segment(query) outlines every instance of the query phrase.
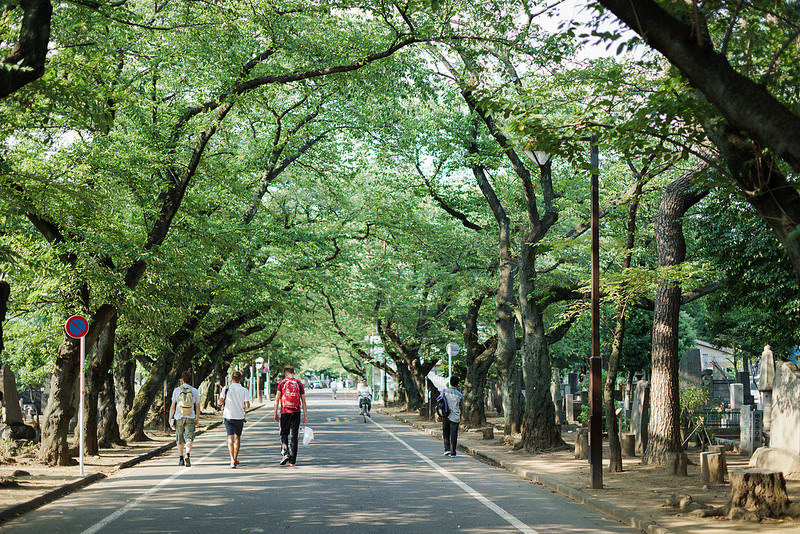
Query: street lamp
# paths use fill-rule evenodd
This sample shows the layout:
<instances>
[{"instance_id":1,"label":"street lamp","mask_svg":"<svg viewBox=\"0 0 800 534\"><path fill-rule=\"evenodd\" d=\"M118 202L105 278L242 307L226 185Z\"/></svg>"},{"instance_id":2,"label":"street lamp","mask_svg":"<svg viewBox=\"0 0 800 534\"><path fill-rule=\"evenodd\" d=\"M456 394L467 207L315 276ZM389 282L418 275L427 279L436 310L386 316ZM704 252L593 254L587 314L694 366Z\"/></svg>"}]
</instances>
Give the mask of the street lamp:
<instances>
[{"instance_id":1,"label":"street lamp","mask_svg":"<svg viewBox=\"0 0 800 534\"><path fill-rule=\"evenodd\" d=\"M590 142L591 146L591 255L591 347L590 370L590 409L589 432L590 441L589 454L591 485L594 490L603 488L602 475L602 359L600 353L599 328L599 153L596 136L592 135L581 139Z\"/></svg>"},{"instance_id":2,"label":"street lamp","mask_svg":"<svg viewBox=\"0 0 800 534\"><path fill-rule=\"evenodd\" d=\"M589 456L591 484L593 489L603 488L602 477L602 359L600 355L599 330L599 154L596 135L580 138L591 143L591 191L590 196L591 206L591 336L590 381ZM540 169L543 176L550 171L551 155L541 150L535 150L532 139L522 150Z\"/></svg>"},{"instance_id":3,"label":"street lamp","mask_svg":"<svg viewBox=\"0 0 800 534\"><path fill-rule=\"evenodd\" d=\"M449 368L448 381L452 374L452 358L456 356L460 351L460 346L454 342L449 342L446 347L446 351L448 355L449 364Z\"/></svg>"}]
</instances>

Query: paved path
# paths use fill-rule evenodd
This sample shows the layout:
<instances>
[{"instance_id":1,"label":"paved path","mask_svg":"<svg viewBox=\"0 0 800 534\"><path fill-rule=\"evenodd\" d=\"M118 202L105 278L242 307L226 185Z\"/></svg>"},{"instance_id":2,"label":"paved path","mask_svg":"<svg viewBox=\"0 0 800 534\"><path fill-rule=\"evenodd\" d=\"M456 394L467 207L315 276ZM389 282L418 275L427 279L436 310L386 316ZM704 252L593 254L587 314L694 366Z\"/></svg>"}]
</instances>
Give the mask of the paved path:
<instances>
[{"instance_id":1,"label":"paved path","mask_svg":"<svg viewBox=\"0 0 800 534\"><path fill-rule=\"evenodd\" d=\"M277 424L271 420L271 409L250 412L243 440L240 468L229 469L222 427L203 434L194 447L192 468L178 468L175 453L144 462L2 525L0 532L29 532L39 534L74 533L259 532L436 533L615 533L640 532L465 453L456 458L442 457L442 442L378 412L366 424L356 416L353 398L332 400L327 390L308 392L315 439L309 446L301 446L296 468L279 466Z\"/></svg>"}]
</instances>

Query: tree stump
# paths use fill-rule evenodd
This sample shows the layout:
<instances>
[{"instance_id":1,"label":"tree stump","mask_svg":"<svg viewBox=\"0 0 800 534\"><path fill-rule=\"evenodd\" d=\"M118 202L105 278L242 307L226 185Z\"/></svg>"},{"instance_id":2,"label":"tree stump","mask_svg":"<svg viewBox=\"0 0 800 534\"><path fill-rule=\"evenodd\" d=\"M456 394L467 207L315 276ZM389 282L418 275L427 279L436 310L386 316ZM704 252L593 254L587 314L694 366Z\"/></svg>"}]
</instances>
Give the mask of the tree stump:
<instances>
[{"instance_id":1,"label":"tree stump","mask_svg":"<svg viewBox=\"0 0 800 534\"><path fill-rule=\"evenodd\" d=\"M621 449L623 457L635 457L635 448L636 442L634 433L624 433L620 435L620 439Z\"/></svg>"},{"instance_id":2,"label":"tree stump","mask_svg":"<svg viewBox=\"0 0 800 534\"><path fill-rule=\"evenodd\" d=\"M687 476L687 472L688 458L685 452L672 452L668 451L664 453L664 467L668 474L680 476Z\"/></svg>"},{"instance_id":3,"label":"tree stump","mask_svg":"<svg viewBox=\"0 0 800 534\"><path fill-rule=\"evenodd\" d=\"M759 468L749 468L745 469L735 469L730 472L731 492L731 505L755 512L762 516L771 517L781 517L786 512L789 502L784 477L782 472Z\"/></svg>"},{"instance_id":4,"label":"tree stump","mask_svg":"<svg viewBox=\"0 0 800 534\"><path fill-rule=\"evenodd\" d=\"M721 467L725 475L728 471L727 464L726 449L724 445L709 445L707 448L707 452L721 452Z\"/></svg>"},{"instance_id":5,"label":"tree stump","mask_svg":"<svg viewBox=\"0 0 800 534\"><path fill-rule=\"evenodd\" d=\"M490 426L486 427L484 427L480 429L482 433L482 439L487 440L493 439L494 437L494 427Z\"/></svg>"},{"instance_id":6,"label":"tree stump","mask_svg":"<svg viewBox=\"0 0 800 534\"><path fill-rule=\"evenodd\" d=\"M724 453L716 451L700 452L701 481L706 484L723 484L726 471Z\"/></svg>"},{"instance_id":7,"label":"tree stump","mask_svg":"<svg viewBox=\"0 0 800 534\"><path fill-rule=\"evenodd\" d=\"M577 434L575 442L575 459L588 459L589 449L589 444L588 439L589 437L588 430L580 427L577 431Z\"/></svg>"}]
</instances>

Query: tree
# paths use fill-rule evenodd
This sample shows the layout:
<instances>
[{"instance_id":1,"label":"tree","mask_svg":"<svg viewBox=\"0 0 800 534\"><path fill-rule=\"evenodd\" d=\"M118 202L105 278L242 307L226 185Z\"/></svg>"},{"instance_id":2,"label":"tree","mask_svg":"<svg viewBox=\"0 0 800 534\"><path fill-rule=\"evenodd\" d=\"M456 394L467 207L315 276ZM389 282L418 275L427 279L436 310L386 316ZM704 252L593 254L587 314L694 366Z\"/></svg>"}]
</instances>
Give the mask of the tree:
<instances>
[{"instance_id":1,"label":"tree","mask_svg":"<svg viewBox=\"0 0 800 534\"><path fill-rule=\"evenodd\" d=\"M699 117L700 122L714 123L712 138L720 149L742 194L771 228L786 251L800 284L800 242L797 231L800 221L800 192L781 163L781 159L795 172L800 172L800 118L791 108L796 102L791 93L783 90L784 80L796 76L796 63L790 59L797 54L796 29L789 26L789 21L799 20L795 4L776 3L770 17L782 21L780 25L762 25L764 14L759 7L741 3L730 9L728 4L670 4L671 12L652 0L631 3L626 0L601 0L600 4L607 8L678 68L692 86L700 90L717 112L706 117ZM713 35L721 40L718 51L712 42L709 21L718 24ZM753 38L763 46L750 48ZM742 27L741 37L735 30Z\"/></svg>"}]
</instances>

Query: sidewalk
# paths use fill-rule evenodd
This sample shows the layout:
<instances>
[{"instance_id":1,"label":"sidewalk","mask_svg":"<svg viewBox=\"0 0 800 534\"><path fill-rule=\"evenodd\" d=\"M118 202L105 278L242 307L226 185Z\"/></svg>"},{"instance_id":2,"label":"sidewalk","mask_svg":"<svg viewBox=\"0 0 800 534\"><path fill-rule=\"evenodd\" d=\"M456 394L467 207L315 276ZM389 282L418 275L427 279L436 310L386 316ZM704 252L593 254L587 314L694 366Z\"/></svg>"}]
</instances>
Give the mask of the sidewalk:
<instances>
[{"instance_id":1,"label":"sidewalk","mask_svg":"<svg viewBox=\"0 0 800 534\"><path fill-rule=\"evenodd\" d=\"M503 443L501 430L495 431L495 439L483 440L481 432L460 430L459 446L470 454L595 509L608 516L649 533L709 534L738 533L779 534L800 533L800 521L766 521L759 523L713 518L697 517L666 502L678 503L688 494L693 502L716 507L724 505L730 498L730 485L703 486L700 481L697 453L691 451L687 477L677 477L664 474L661 468L641 465L639 458L624 458L624 472L612 474L607 471L608 449L604 450L603 490L590 489L589 466L587 460L576 460L572 451L560 451L534 455L523 452ZM80 475L78 466L60 467L46 467L36 463L33 458L17 457L14 464L0 465L0 522L8 520L108 476L115 472L161 454L174 454L175 441L172 433L148 431L151 442L133 443L122 449L102 449L100 456L85 458L85 476ZM441 438L441 425L397 408L383 408L377 405L379 411L422 431ZM204 422L197 435L221 425L221 412L203 413ZM800 481L787 481L788 497L794 502L800 500ZM740 455L728 454L729 468L744 467L748 461ZM442 457L435 460L443 465L462 460ZM571 446L575 435L567 432L564 437ZM492 419L490 423L501 426L501 419ZM264 404L255 404L250 411L260 409Z\"/></svg>"},{"instance_id":2,"label":"sidewalk","mask_svg":"<svg viewBox=\"0 0 800 534\"><path fill-rule=\"evenodd\" d=\"M101 449L98 456L85 456L84 461L84 475L80 475L80 466L50 467L40 464L32 454L19 454L15 456L12 463L6 463L0 460L0 522L7 521L104 478L121 469L127 468L154 457L166 453L175 455L177 460L177 453L171 450L176 447L174 431L157 431L149 430L145 433L152 440L145 442L129 442L127 446L119 448ZM201 425L197 430L198 436L222 424L222 412L215 410L201 413ZM260 408L263 404L256 402L249 411Z\"/></svg>"},{"instance_id":3,"label":"sidewalk","mask_svg":"<svg viewBox=\"0 0 800 534\"><path fill-rule=\"evenodd\" d=\"M652 534L672 533L689 534L740 533L777 534L800 533L800 521L767 520L759 523L693 516L690 509L682 511L677 504L688 494L696 504L721 507L730 500L730 485L704 486L701 482L699 463L699 452L689 450L689 458L694 465L688 465L688 477L679 477L666 474L662 468L641 465L641 458L623 458L623 473L608 473L608 447L604 446L603 490L592 489L588 461L575 459L573 451L559 451L533 455L504 444L502 430L496 430L494 439L484 440L480 431L459 431L459 447L491 464L497 465L517 475L597 510L628 525ZM395 408L379 408L380 412L441 439L441 424ZM729 469L748 466L748 458L728 452L727 459ZM800 481L787 481L787 491L792 502L800 501ZM574 433L568 432L563 437L568 444L574 445ZM435 460L443 465L459 459L445 458ZM502 425L502 420L495 418L488 422L497 426Z\"/></svg>"}]
</instances>

